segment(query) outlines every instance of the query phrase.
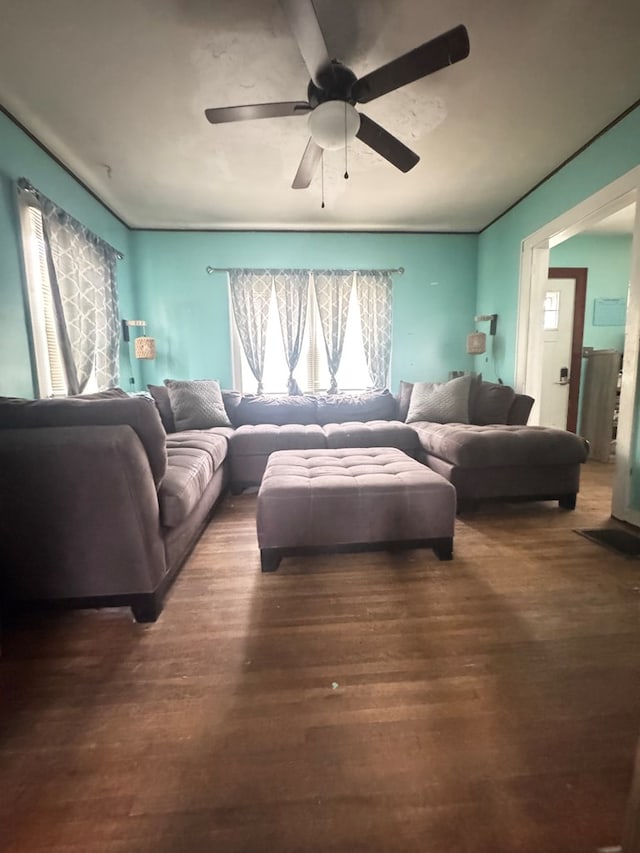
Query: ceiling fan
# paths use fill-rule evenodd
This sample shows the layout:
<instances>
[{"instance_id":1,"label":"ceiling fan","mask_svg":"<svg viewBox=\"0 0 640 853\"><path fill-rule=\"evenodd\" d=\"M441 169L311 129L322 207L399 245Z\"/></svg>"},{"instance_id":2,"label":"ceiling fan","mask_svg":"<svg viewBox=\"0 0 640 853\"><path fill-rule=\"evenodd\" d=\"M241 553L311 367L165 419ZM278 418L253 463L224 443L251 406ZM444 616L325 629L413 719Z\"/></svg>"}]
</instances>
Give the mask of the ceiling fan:
<instances>
[{"instance_id":1,"label":"ceiling fan","mask_svg":"<svg viewBox=\"0 0 640 853\"><path fill-rule=\"evenodd\" d=\"M309 115L310 136L292 185L295 190L309 186L322 156L323 149L344 147L355 136L400 170L406 173L418 163L420 157L368 116L355 110L354 103L366 103L467 57L469 53L468 33L463 25L457 26L360 78L349 68L335 59L330 59L312 0L280 0L311 78L307 90L308 100L212 108L205 110L206 118L213 124L274 117Z\"/></svg>"}]
</instances>

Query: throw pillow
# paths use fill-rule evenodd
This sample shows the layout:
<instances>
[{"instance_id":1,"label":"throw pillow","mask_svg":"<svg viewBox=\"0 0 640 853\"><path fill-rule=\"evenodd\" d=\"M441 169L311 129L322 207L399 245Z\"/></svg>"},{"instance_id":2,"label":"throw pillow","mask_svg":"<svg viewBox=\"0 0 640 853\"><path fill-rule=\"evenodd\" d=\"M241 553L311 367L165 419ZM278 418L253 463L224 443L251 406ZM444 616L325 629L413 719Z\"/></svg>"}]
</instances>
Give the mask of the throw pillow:
<instances>
[{"instance_id":1,"label":"throw pillow","mask_svg":"<svg viewBox=\"0 0 640 853\"><path fill-rule=\"evenodd\" d=\"M242 395L241 392L234 390L227 390L223 389L222 392L223 403L228 416L233 426L238 426L236 415L242 399Z\"/></svg>"},{"instance_id":2,"label":"throw pillow","mask_svg":"<svg viewBox=\"0 0 640 853\"><path fill-rule=\"evenodd\" d=\"M166 432L171 433L175 432L176 428L168 388L164 385L156 385L148 384L147 388L154 401Z\"/></svg>"},{"instance_id":3,"label":"throw pillow","mask_svg":"<svg viewBox=\"0 0 640 853\"><path fill-rule=\"evenodd\" d=\"M399 393L397 397L398 417L399 421L406 421L407 417L414 383L401 380L400 385Z\"/></svg>"},{"instance_id":4,"label":"throw pillow","mask_svg":"<svg viewBox=\"0 0 640 853\"><path fill-rule=\"evenodd\" d=\"M479 425L507 424L509 412L515 398L515 392L513 388L507 385L483 381L476 385L470 398L470 422Z\"/></svg>"},{"instance_id":5,"label":"throw pillow","mask_svg":"<svg viewBox=\"0 0 640 853\"><path fill-rule=\"evenodd\" d=\"M215 380L165 380L165 384L168 390L175 423L177 430L204 429L215 427L228 427L232 425L225 408L219 383Z\"/></svg>"},{"instance_id":6,"label":"throw pillow","mask_svg":"<svg viewBox=\"0 0 640 853\"><path fill-rule=\"evenodd\" d=\"M469 423L469 397L473 376L465 375L443 383L418 382L413 386L409 408L406 420L407 423L422 421L438 423Z\"/></svg>"},{"instance_id":7,"label":"throw pillow","mask_svg":"<svg viewBox=\"0 0 640 853\"><path fill-rule=\"evenodd\" d=\"M534 403L534 398L525 394L516 394L514 401L509 410L507 420L507 424L514 425L527 425L528 418Z\"/></svg>"}]
</instances>

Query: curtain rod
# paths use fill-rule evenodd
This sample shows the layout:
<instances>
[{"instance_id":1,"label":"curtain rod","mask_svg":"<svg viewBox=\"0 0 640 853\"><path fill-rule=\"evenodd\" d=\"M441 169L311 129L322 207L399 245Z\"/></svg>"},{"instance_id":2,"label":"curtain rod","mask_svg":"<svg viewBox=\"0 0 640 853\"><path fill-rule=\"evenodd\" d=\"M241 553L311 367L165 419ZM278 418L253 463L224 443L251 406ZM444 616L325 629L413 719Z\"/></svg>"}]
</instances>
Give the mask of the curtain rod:
<instances>
[{"instance_id":1,"label":"curtain rod","mask_svg":"<svg viewBox=\"0 0 640 853\"><path fill-rule=\"evenodd\" d=\"M405 270L402 266L397 268L374 270L367 270L363 269L357 270L353 270L353 272L362 272L377 271L390 273L394 274L403 275ZM227 273L235 268L215 268L211 266L207 266L206 271L209 275L216 273ZM317 271L312 268L307 271ZM287 271L285 268L283 271Z\"/></svg>"},{"instance_id":2,"label":"curtain rod","mask_svg":"<svg viewBox=\"0 0 640 853\"><path fill-rule=\"evenodd\" d=\"M18 181L18 187L23 190L28 192L35 196L39 200L45 199L48 201L52 201L40 191L26 178L20 178ZM114 251L118 260L123 260L125 256L122 252L114 247L101 237L97 235L93 235L99 240ZM70 214L65 212L66 215L71 216ZM86 228L86 225L81 227ZM56 207L60 207L57 204Z\"/></svg>"}]
</instances>

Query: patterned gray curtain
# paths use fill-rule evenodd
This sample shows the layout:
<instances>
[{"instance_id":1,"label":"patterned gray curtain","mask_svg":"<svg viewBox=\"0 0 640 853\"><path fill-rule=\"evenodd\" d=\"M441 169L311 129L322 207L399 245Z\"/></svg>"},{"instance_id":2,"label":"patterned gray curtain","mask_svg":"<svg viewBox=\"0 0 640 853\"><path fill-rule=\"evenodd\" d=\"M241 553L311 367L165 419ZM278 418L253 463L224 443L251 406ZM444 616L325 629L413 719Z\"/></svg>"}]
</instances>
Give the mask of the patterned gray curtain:
<instances>
[{"instance_id":1,"label":"patterned gray curtain","mask_svg":"<svg viewBox=\"0 0 640 853\"><path fill-rule=\"evenodd\" d=\"M78 394L83 391L94 369L98 390L114 387L118 381L119 324L116 279L116 251L97 237L46 197L38 195L43 219L43 231L49 276L69 394Z\"/></svg>"},{"instance_id":2,"label":"patterned gray curtain","mask_svg":"<svg viewBox=\"0 0 640 853\"><path fill-rule=\"evenodd\" d=\"M328 393L333 394L338 393L336 376L340 363L348 317L349 303L353 280L353 271L336 271L326 270L314 272L314 286L324 339L331 382Z\"/></svg>"},{"instance_id":3,"label":"patterned gray curtain","mask_svg":"<svg viewBox=\"0 0 640 853\"><path fill-rule=\"evenodd\" d=\"M366 361L374 388L383 388L387 386L391 356L392 330L392 275L386 271L377 270L356 273L356 290L360 313L363 345Z\"/></svg>"},{"instance_id":4,"label":"patterned gray curtain","mask_svg":"<svg viewBox=\"0 0 640 853\"><path fill-rule=\"evenodd\" d=\"M309 270L285 270L275 273L274 278L276 300L282 334L283 343L287 365L289 369L288 386L288 394L293 395L299 395L303 393L293 374L301 355L306 321L309 286Z\"/></svg>"},{"instance_id":5,"label":"patterned gray curtain","mask_svg":"<svg viewBox=\"0 0 640 853\"><path fill-rule=\"evenodd\" d=\"M229 271L229 279L233 313L240 340L250 368L258 384L256 393L261 394L264 365L267 327L273 280L273 273L268 270L233 269Z\"/></svg>"}]
</instances>

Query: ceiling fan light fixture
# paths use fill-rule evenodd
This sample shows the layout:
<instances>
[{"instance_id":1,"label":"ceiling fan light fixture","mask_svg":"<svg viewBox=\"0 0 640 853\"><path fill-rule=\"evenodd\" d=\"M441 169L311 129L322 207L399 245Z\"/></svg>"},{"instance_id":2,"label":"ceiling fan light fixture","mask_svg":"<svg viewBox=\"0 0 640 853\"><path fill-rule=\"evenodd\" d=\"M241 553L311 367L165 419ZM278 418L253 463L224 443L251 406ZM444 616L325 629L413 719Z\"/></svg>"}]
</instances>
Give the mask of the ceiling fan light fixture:
<instances>
[{"instance_id":1,"label":"ceiling fan light fixture","mask_svg":"<svg viewBox=\"0 0 640 853\"><path fill-rule=\"evenodd\" d=\"M355 107L346 101L336 100L322 102L310 113L308 121L310 134L317 145L324 149L335 150L342 148L356 136L360 126L360 116Z\"/></svg>"}]
</instances>

